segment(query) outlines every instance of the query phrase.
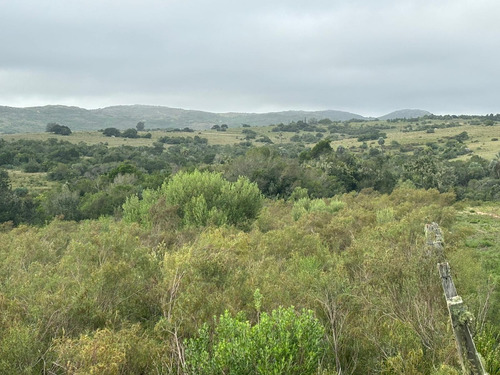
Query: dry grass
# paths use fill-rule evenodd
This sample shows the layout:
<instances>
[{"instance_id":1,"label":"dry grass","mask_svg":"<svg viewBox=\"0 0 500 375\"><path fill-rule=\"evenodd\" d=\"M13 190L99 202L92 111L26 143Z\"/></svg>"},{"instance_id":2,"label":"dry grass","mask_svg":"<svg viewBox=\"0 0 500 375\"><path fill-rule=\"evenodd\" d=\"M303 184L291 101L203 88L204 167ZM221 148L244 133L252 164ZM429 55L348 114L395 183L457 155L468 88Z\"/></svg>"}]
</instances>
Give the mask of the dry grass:
<instances>
[{"instance_id":1,"label":"dry grass","mask_svg":"<svg viewBox=\"0 0 500 375\"><path fill-rule=\"evenodd\" d=\"M22 171L16 170L9 170L8 172L11 184L13 189L24 187L29 187L30 191L37 193L42 193L50 190L57 184L56 182L48 181L46 177L48 173L27 173Z\"/></svg>"},{"instance_id":2,"label":"dry grass","mask_svg":"<svg viewBox=\"0 0 500 375\"><path fill-rule=\"evenodd\" d=\"M423 145L434 142L445 142L449 138L457 135L464 131L468 133L469 139L464 142L473 152L472 154L464 155L457 159L466 160L476 155L491 161L500 150L500 141L493 141L494 138L500 138L500 125L492 126L474 126L462 122L461 126L441 129L435 129L435 133L427 133L426 131L402 132L401 130L406 123L400 124L396 124L397 129L382 130L388 134L384 144L389 145L392 141L396 141L402 145L412 144L415 145ZM342 140L331 142L334 149L339 145L349 148L353 146L357 147L361 146L362 142L358 142L355 137ZM367 141L368 144L377 147L377 141Z\"/></svg>"},{"instance_id":3,"label":"dry grass","mask_svg":"<svg viewBox=\"0 0 500 375\"><path fill-rule=\"evenodd\" d=\"M179 132L151 131L152 136L150 139L144 138L135 138L105 137L102 133L95 131L90 131L74 132L69 136L64 136L45 133L33 133L5 134L0 137L8 141L13 141L22 139L29 140L36 140L45 141L51 138L66 141L77 144L83 142L90 145L103 143L112 147L116 147L124 145L128 145L136 147L143 146L151 146L160 138L165 136L174 137L192 137L197 136L208 139L209 144L217 144L222 145L239 143L243 139L240 128L223 132L219 132L211 130L203 130L194 132Z\"/></svg>"},{"instance_id":4,"label":"dry grass","mask_svg":"<svg viewBox=\"0 0 500 375\"><path fill-rule=\"evenodd\" d=\"M462 156L459 159L465 160L473 155L477 155L489 160L493 159L500 150L500 141L491 140L500 137L500 125L488 126L469 125L466 121L457 122L461 126L441 129L436 129L434 133L427 133L426 131L406 132L400 130L409 123L389 123L394 129L382 130L388 134L384 144L389 145L393 140L403 145L409 144L420 145L433 142L446 142L447 137L451 137L465 131L469 134L469 139L465 143L474 153ZM62 136L46 133L32 133L1 135L2 139L9 140L27 139L42 140L54 138L75 143L83 142L89 144L96 144L103 143L113 147L128 145L136 147L141 146L152 146L155 141L164 136L175 137L191 137L198 136L207 139L210 145L232 145L245 141L245 136L242 132L243 128L230 128L224 132L218 132L214 130L201 130L193 132L167 132L163 130L151 131L152 139L139 138L135 139L107 137L97 131L74 132L71 136ZM256 127L249 128L257 133L257 138L262 135L267 136L275 143L287 143L296 133L286 132L280 133L272 132L272 126ZM361 146L362 142L358 142L355 137L331 142L334 149L341 145L347 148ZM376 124L389 124L383 121L366 123L364 127ZM378 148L377 141L369 141L368 144ZM435 120L431 122L437 125L444 122L440 120ZM260 146L264 144L254 141L254 145ZM323 133L326 138L329 133Z\"/></svg>"}]
</instances>

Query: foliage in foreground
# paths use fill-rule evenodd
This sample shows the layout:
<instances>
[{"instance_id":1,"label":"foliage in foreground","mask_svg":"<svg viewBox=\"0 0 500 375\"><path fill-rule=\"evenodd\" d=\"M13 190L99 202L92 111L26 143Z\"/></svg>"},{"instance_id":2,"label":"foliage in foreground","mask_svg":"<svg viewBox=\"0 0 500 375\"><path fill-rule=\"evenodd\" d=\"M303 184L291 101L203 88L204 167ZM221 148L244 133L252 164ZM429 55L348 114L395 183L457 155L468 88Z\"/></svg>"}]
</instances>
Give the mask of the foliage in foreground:
<instances>
[{"instance_id":1,"label":"foliage in foreground","mask_svg":"<svg viewBox=\"0 0 500 375\"><path fill-rule=\"evenodd\" d=\"M196 337L187 341L186 346L187 370L188 374L205 375L229 373L234 374L279 374L300 375L315 374L321 363L325 346L325 335L324 328L314 316L312 311L303 311L299 314L291 307L274 309L271 314L263 313L259 316L259 321L253 326L247 321L238 317L233 317L226 311L219 319L212 333L207 323L200 329Z\"/></svg>"},{"instance_id":2,"label":"foliage in foreground","mask_svg":"<svg viewBox=\"0 0 500 375\"><path fill-rule=\"evenodd\" d=\"M434 221L439 223L445 234L446 254L456 278L457 289L478 319L476 330L484 357L493 361L498 350L498 322L496 312L500 307L500 296L490 291L498 286L498 257L485 257L471 243L485 243L453 206L454 195L400 186L387 196L370 190L343 195L321 203L297 194L301 215L293 215L293 202L267 201L254 222L243 230L231 225L200 227L179 225L179 214L163 215L154 228L111 218L75 222L55 220L43 227L0 227L0 373L39 374L89 373L116 374L177 374L187 372L201 357L206 370L228 366L233 358L243 369L250 352L252 359L276 357L260 340L278 343L277 347L297 354L285 358L283 374L301 368L305 373L323 370L345 374L456 374L459 366L444 299L436 269L437 257L425 250L423 224ZM234 344L243 335L251 336L242 346ZM490 228L499 228L497 219L489 218ZM488 324L494 328L489 335Z\"/></svg>"}]
</instances>

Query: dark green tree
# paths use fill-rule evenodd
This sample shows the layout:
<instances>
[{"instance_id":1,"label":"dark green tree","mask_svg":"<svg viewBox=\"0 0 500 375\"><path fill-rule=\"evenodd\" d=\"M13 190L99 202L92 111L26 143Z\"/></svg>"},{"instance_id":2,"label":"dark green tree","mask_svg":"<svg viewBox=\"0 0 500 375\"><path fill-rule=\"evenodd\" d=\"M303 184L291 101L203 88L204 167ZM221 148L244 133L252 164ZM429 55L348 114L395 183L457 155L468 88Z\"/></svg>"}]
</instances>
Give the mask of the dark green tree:
<instances>
[{"instance_id":1,"label":"dark green tree","mask_svg":"<svg viewBox=\"0 0 500 375\"><path fill-rule=\"evenodd\" d=\"M136 126L137 131L144 131L145 127L145 122L143 121L139 121Z\"/></svg>"},{"instance_id":2,"label":"dark green tree","mask_svg":"<svg viewBox=\"0 0 500 375\"><path fill-rule=\"evenodd\" d=\"M119 137L121 136L121 132L117 128L111 127L112 128L108 128L104 129L103 134L106 136L110 137L114 136L115 137Z\"/></svg>"},{"instance_id":3,"label":"dark green tree","mask_svg":"<svg viewBox=\"0 0 500 375\"><path fill-rule=\"evenodd\" d=\"M136 138L138 137L138 133L136 129L130 128L131 129L127 129L121 133L122 137L127 138Z\"/></svg>"},{"instance_id":4,"label":"dark green tree","mask_svg":"<svg viewBox=\"0 0 500 375\"><path fill-rule=\"evenodd\" d=\"M60 125L56 123L48 123L46 127L46 132L54 133L55 134L64 135L66 136L72 134L71 130L68 126Z\"/></svg>"}]
</instances>

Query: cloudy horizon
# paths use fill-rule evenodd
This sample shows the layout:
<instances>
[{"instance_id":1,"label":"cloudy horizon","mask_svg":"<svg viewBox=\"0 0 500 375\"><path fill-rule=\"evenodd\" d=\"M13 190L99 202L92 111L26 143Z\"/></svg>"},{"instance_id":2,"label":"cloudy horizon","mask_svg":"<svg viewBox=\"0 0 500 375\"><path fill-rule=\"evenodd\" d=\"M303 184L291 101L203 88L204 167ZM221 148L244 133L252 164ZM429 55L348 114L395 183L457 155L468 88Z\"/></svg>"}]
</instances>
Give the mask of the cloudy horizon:
<instances>
[{"instance_id":1,"label":"cloudy horizon","mask_svg":"<svg viewBox=\"0 0 500 375\"><path fill-rule=\"evenodd\" d=\"M500 112L500 76L497 72L500 3L490 0L458 1L402 0L304 1L294 0L239 2L224 0L207 1L203 0L85 1L1 1L1 6L0 105L18 107L61 104L91 109L115 105L144 104L217 112L263 112L287 110L338 110L376 117L403 108L422 109L438 114L483 114Z\"/></svg>"}]
</instances>

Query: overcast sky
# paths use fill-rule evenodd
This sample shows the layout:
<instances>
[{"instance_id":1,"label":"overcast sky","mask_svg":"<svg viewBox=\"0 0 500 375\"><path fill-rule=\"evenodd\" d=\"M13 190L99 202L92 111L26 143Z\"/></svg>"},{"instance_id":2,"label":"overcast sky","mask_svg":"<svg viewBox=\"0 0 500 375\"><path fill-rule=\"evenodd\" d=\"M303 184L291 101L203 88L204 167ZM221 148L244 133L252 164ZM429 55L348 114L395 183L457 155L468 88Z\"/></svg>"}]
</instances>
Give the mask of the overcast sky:
<instances>
[{"instance_id":1,"label":"overcast sky","mask_svg":"<svg viewBox=\"0 0 500 375\"><path fill-rule=\"evenodd\" d=\"M0 105L20 107L55 104L94 108L123 104L146 104L221 112L260 112L297 109L309 110L332 109L377 116L402 108L425 109L437 114L500 113L500 0L255 0L249 1L227 0L0 0Z\"/></svg>"}]
</instances>

